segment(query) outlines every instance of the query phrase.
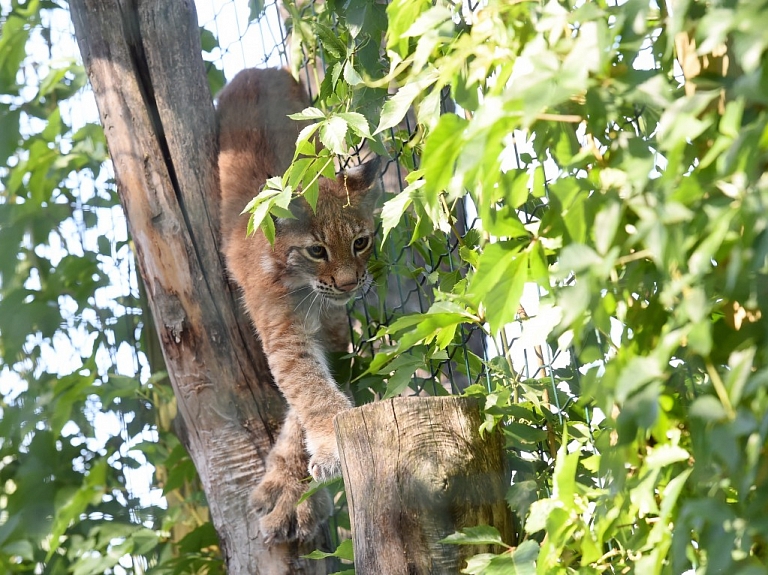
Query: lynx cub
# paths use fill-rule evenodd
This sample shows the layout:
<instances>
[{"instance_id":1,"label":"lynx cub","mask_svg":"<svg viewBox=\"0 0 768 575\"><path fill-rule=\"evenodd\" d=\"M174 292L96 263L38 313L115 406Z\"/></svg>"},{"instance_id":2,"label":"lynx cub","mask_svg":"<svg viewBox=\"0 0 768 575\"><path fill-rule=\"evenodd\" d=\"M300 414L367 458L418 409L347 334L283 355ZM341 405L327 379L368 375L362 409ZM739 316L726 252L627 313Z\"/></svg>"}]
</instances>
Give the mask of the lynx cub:
<instances>
[{"instance_id":1,"label":"lynx cub","mask_svg":"<svg viewBox=\"0 0 768 575\"><path fill-rule=\"evenodd\" d=\"M368 280L366 265L373 248L375 224L372 216L378 193L371 189L378 174L379 160L366 163L338 176L335 180L321 178L316 214L302 197L293 201L290 208L296 219L277 219L274 247L258 232L246 237L247 215L240 215L245 206L258 192L268 177L281 175L291 162L301 124L286 117L302 110L309 104L300 85L285 71L273 69L241 71L218 96L220 135L221 223L223 250L229 272L242 290L245 305L261 339L272 374L289 405L288 416L267 461L267 472L251 498L260 518L260 528L268 542L310 537L331 509L328 494L320 493L297 506L297 502L305 490L307 469L315 479L326 480L340 473L339 462L332 417L353 405L337 387L324 358L325 350L346 348L346 304Z\"/></svg>"}]
</instances>

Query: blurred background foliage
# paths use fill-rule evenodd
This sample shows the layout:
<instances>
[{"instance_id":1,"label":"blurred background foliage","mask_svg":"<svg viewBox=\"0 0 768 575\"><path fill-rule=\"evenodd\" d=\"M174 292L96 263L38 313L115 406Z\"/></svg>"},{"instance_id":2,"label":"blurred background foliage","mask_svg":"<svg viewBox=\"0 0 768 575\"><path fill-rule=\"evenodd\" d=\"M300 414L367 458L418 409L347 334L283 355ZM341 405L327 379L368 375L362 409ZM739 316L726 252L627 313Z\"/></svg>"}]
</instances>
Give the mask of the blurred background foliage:
<instances>
[{"instance_id":1,"label":"blurred background foliage","mask_svg":"<svg viewBox=\"0 0 768 575\"><path fill-rule=\"evenodd\" d=\"M462 393L483 398L487 429L500 426L507 440L512 483L507 497L519 531L504 553L474 557L466 573L765 573L768 568L766 305L768 260L766 156L768 141L767 2L715 2L459 2L415 0L326 2L240 3L234 41L226 40L225 8L216 8L200 30L213 93L232 75L225 56L239 50L244 64L290 65L315 96L311 117L324 150L300 145L296 160L277 188L310 189L314 173L333 160L339 167L375 151L387 158L381 241L373 268L378 279L371 293L351 311L355 354L338 359L337 371L359 402L406 393ZM76 54L63 1L0 1L0 335L2 410L0 425L0 563L7 572L70 573L221 572L215 541L190 461L172 431L173 401L141 293L101 134ZM453 536L451 544L494 539L493 531L480 529ZM246 39L256 29L261 49Z\"/></svg>"},{"instance_id":2,"label":"blurred background foliage","mask_svg":"<svg viewBox=\"0 0 768 575\"><path fill-rule=\"evenodd\" d=\"M64 574L222 572L216 539L192 463L173 431L175 405L135 267L124 216L118 202L104 138L71 29L66 2L2 0L0 8L0 324L0 572Z\"/></svg>"}]
</instances>

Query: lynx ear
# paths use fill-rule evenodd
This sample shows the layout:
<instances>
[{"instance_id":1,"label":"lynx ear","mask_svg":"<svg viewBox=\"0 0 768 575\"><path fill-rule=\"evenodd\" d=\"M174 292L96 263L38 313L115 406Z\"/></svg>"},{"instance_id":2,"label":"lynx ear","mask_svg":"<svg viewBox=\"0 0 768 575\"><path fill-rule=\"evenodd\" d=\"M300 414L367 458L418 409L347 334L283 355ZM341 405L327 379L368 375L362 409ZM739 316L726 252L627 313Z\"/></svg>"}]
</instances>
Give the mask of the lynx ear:
<instances>
[{"instance_id":1,"label":"lynx ear","mask_svg":"<svg viewBox=\"0 0 768 575\"><path fill-rule=\"evenodd\" d=\"M295 219L304 222L310 219L314 213L309 204L304 198L303 195L292 199L289 205L289 209Z\"/></svg>"},{"instance_id":2,"label":"lynx ear","mask_svg":"<svg viewBox=\"0 0 768 575\"><path fill-rule=\"evenodd\" d=\"M346 186L351 195L366 191L374 185L379 174L381 163L381 158L376 155L373 159L347 170L337 176L339 183Z\"/></svg>"},{"instance_id":3,"label":"lynx ear","mask_svg":"<svg viewBox=\"0 0 768 575\"><path fill-rule=\"evenodd\" d=\"M351 197L358 198L361 204L364 203L372 211L381 193L380 186L376 185L380 174L381 160L380 156L375 156L373 159L340 173L337 177L339 184L344 187Z\"/></svg>"}]
</instances>

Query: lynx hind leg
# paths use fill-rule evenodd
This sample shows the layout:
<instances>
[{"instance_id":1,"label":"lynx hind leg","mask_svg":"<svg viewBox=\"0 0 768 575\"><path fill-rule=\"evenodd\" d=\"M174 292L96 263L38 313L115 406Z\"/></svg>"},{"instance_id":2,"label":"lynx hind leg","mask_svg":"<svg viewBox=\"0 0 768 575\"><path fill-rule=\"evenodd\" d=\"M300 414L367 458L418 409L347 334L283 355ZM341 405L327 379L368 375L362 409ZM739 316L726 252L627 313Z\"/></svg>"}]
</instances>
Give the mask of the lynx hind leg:
<instances>
[{"instance_id":1,"label":"lynx hind leg","mask_svg":"<svg viewBox=\"0 0 768 575\"><path fill-rule=\"evenodd\" d=\"M320 490L308 499L297 505L298 501L307 490L308 485L306 481L308 461L303 441L303 430L296 414L290 409L279 436L267 459L267 469L264 477L251 495L251 502L259 518L259 528L267 543L274 543L295 540L307 540L315 534L319 526L330 514L332 510L331 498L326 490Z\"/></svg>"}]
</instances>

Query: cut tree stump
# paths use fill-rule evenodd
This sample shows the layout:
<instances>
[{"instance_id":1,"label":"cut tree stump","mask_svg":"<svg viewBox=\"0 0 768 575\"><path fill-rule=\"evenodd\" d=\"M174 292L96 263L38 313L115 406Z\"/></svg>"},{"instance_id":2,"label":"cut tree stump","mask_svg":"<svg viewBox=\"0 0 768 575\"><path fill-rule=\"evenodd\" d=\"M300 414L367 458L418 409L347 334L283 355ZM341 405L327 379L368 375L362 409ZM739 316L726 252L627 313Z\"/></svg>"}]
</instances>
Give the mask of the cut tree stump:
<instances>
[{"instance_id":1,"label":"cut tree stump","mask_svg":"<svg viewBox=\"0 0 768 575\"><path fill-rule=\"evenodd\" d=\"M394 399L366 405L337 415L335 423L352 526L356 575L441 575L459 573L466 558L479 553L502 550L483 546L462 546L439 543L442 539L465 527L492 525L500 532L505 543L514 541L513 521L504 497L510 480L506 471L503 439L499 430L481 437L478 431L483 420L479 404L474 399L453 397L419 397Z\"/></svg>"}]
</instances>

